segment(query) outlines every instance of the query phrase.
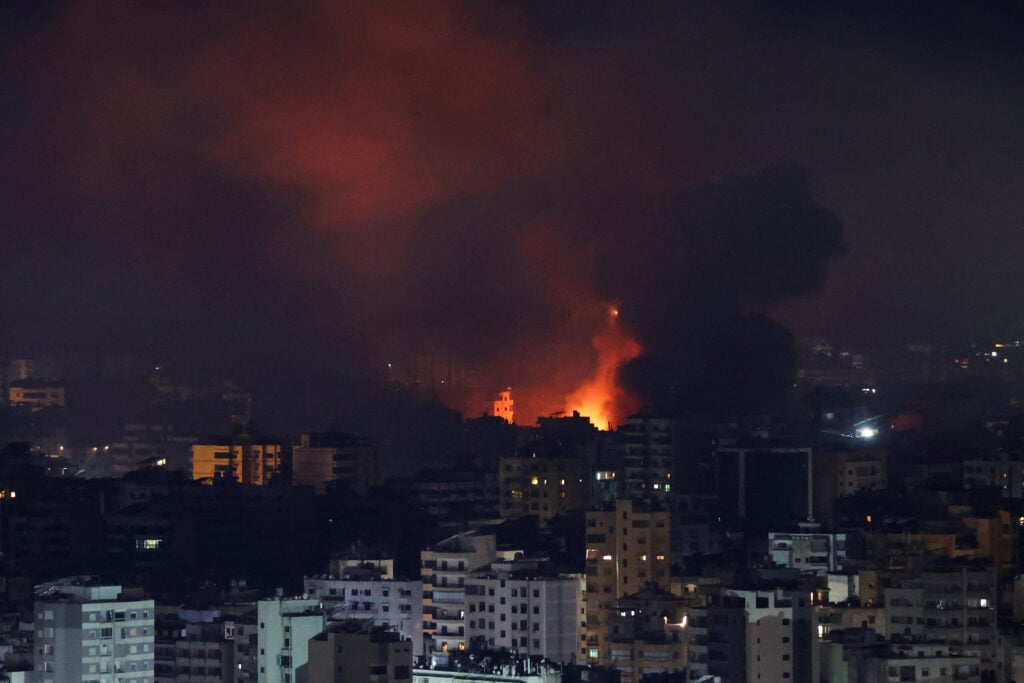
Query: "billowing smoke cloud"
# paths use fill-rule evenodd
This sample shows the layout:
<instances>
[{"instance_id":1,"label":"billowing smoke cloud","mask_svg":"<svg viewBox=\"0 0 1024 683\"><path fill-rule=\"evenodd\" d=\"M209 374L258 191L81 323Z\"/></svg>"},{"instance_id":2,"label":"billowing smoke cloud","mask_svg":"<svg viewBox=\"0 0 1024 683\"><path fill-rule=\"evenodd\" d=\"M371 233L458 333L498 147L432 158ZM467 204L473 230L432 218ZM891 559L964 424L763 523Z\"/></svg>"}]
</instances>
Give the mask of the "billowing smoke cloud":
<instances>
[{"instance_id":1,"label":"billowing smoke cloud","mask_svg":"<svg viewBox=\"0 0 1024 683\"><path fill-rule=\"evenodd\" d=\"M762 409L778 404L794 371L795 353L790 332L762 313L778 302L817 291L823 283L829 263L845 251L841 223L833 213L814 202L807 171L792 165L783 165L684 190L649 222L621 236L617 249L606 257L607 287L622 300L622 319L634 332L646 352L621 369L625 384L664 411L721 415Z\"/></svg>"},{"instance_id":2,"label":"billowing smoke cloud","mask_svg":"<svg viewBox=\"0 0 1024 683\"><path fill-rule=\"evenodd\" d=\"M471 383L486 390L513 384L522 421L563 408L565 397L590 374L598 354L591 341L605 326L609 304L621 304L622 322L646 351L623 372L631 387L656 404L676 407L763 404L785 380L791 364L789 334L761 315L777 302L814 291L841 244L837 219L814 201L806 172L788 165L708 184L735 168L763 168L789 151L744 142L758 135L728 136L710 102L744 110L715 89L691 88L688 79L714 85L723 67L666 77L649 68L673 42L660 39L651 53L633 52L648 39L631 28L611 41L615 21L567 28L556 40L513 6L456 2L310 3L55 3L52 13L5 32L2 148L0 211L10 246L0 258L7 286L0 302L4 345L29 349L59 343L219 362L272 355L288 362L255 366L276 380L282 403L289 403L295 369L323 367L375 376L390 362L410 368L418 354L452 357ZM703 53L697 24L682 22L694 53Z\"/></svg>"}]
</instances>

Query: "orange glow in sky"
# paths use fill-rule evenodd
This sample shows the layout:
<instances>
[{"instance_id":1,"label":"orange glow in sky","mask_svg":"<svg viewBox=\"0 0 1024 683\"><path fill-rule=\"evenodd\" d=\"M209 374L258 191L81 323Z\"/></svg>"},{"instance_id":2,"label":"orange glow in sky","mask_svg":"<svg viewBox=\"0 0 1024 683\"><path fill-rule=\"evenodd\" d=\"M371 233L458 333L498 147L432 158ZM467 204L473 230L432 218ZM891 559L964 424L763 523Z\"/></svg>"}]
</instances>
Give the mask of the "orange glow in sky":
<instances>
[{"instance_id":1,"label":"orange glow in sky","mask_svg":"<svg viewBox=\"0 0 1024 683\"><path fill-rule=\"evenodd\" d=\"M641 346L616 323L620 311L614 306L609 309L607 326L592 341L598 352L598 362L592 376L566 397L565 412L577 411L583 416L589 417L594 425L603 430L614 428L619 421L638 408L637 400L617 384L617 371L622 364L638 356L642 351Z\"/></svg>"}]
</instances>

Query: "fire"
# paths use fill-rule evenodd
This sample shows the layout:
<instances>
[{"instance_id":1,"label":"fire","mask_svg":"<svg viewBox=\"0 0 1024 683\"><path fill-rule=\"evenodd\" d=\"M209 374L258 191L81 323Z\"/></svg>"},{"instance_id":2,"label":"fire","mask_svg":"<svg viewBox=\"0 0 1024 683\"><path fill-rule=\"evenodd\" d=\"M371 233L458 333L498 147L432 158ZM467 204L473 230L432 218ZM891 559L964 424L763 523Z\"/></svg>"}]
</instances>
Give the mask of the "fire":
<instances>
[{"instance_id":1,"label":"fire","mask_svg":"<svg viewBox=\"0 0 1024 683\"><path fill-rule=\"evenodd\" d=\"M593 344L598 352L598 361L593 376L566 397L566 412L578 411L580 415L588 417L599 429L611 429L624 414L636 409L636 399L617 384L617 371L622 364L638 356L642 351L641 346L616 323L620 313L617 307L611 307L608 312L608 321L604 330L594 337Z\"/></svg>"}]
</instances>

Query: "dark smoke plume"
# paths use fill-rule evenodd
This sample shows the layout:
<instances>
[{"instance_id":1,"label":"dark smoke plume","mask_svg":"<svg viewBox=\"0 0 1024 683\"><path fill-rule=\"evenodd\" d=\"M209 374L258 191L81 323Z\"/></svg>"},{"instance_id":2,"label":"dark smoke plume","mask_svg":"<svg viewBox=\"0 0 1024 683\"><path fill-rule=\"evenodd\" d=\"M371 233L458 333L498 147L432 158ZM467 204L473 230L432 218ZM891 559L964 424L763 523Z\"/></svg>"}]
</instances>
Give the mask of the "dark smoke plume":
<instances>
[{"instance_id":1,"label":"dark smoke plume","mask_svg":"<svg viewBox=\"0 0 1024 683\"><path fill-rule=\"evenodd\" d=\"M625 384L664 412L685 413L735 414L777 406L794 371L795 353L791 333L764 314L773 304L814 292L823 284L829 263L845 251L840 220L813 200L808 172L795 165L776 165L754 173L732 177L720 183L695 186L680 193L664 211L628 237L607 264L610 291L618 292L623 305L623 317L646 352L625 366L620 374Z\"/></svg>"},{"instance_id":2,"label":"dark smoke plume","mask_svg":"<svg viewBox=\"0 0 1024 683\"><path fill-rule=\"evenodd\" d=\"M806 172L780 166L715 184L693 185L736 168L759 168L774 159L795 157L764 122L737 113L759 108L759 99L735 102L715 88L738 81L728 63L695 70L689 52L670 58L689 68L650 69L676 47L706 55L704 29L687 20L649 51L647 22L606 41L620 17L559 28L553 16L534 26L519 7L451 1L343 5L324 2L131 3L54 2L52 11L0 32L0 146L0 219L7 240L0 261L5 287L0 297L0 346L28 353L73 342L79 347L228 369L241 383L256 387L266 414L297 413L286 427L305 430L336 418L343 427L407 408L402 400L366 398L386 370L426 354L446 357L483 393L515 384L522 423L564 408L564 398L593 372L597 354L591 341L606 326L608 305L621 303L623 321L647 351L622 376L655 404L706 406L762 405L783 385L792 365L788 334L762 315L779 301L814 291L841 245L838 221L812 200ZM720 29L724 41L747 46L731 24ZM457 406L478 416L486 402ZM765 148L740 142L772 140Z\"/></svg>"}]
</instances>

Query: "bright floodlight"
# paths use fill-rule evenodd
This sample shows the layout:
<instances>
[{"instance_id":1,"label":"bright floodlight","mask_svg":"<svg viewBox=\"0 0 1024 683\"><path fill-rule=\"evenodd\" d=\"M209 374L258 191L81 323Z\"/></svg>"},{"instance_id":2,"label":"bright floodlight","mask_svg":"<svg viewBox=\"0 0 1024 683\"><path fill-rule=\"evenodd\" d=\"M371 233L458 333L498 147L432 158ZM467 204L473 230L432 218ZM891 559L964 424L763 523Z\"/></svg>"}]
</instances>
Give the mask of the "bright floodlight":
<instances>
[{"instance_id":1,"label":"bright floodlight","mask_svg":"<svg viewBox=\"0 0 1024 683\"><path fill-rule=\"evenodd\" d=\"M868 426L862 426L857 429L856 432L858 438L868 439L872 438L878 434L878 430L872 427Z\"/></svg>"}]
</instances>

